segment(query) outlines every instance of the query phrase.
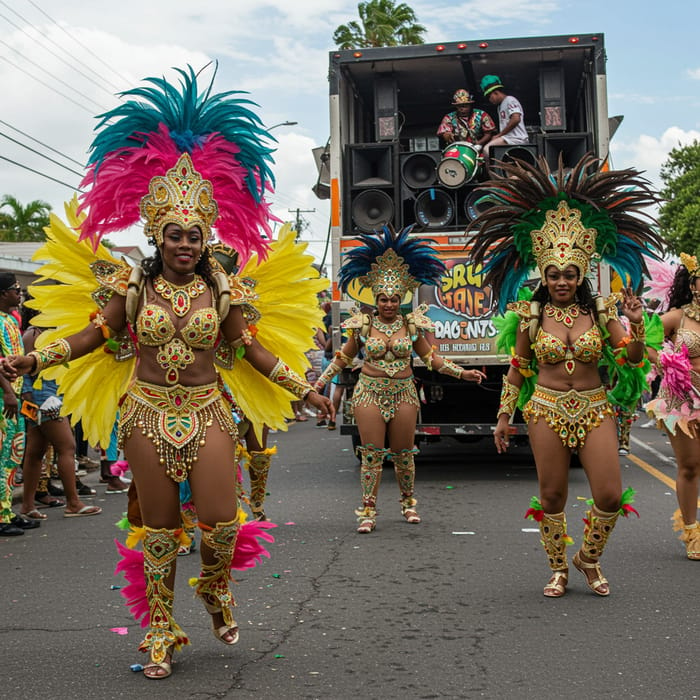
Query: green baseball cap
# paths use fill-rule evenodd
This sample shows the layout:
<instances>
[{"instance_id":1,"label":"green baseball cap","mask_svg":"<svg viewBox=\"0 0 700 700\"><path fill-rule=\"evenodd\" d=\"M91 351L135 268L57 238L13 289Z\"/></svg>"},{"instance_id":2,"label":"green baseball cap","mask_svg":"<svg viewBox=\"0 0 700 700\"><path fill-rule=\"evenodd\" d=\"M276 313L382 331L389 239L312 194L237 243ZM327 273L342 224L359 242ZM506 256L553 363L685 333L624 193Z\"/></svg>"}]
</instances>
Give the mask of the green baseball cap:
<instances>
[{"instance_id":1,"label":"green baseball cap","mask_svg":"<svg viewBox=\"0 0 700 700\"><path fill-rule=\"evenodd\" d=\"M486 98L493 90L504 87L499 77L495 75L485 75L481 80L480 84L480 88Z\"/></svg>"}]
</instances>

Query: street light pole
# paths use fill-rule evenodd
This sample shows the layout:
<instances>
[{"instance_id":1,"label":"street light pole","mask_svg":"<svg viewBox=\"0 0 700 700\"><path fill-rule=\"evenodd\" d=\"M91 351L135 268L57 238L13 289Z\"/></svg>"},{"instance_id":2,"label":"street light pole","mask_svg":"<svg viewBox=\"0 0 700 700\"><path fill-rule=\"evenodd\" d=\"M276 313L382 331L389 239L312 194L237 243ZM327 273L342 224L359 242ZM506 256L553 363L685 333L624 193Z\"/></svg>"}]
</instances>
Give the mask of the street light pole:
<instances>
[{"instance_id":1,"label":"street light pole","mask_svg":"<svg viewBox=\"0 0 700 700\"><path fill-rule=\"evenodd\" d=\"M274 125L270 127L267 128L268 132L278 127L283 126L291 126L296 125L299 123L296 121L285 121Z\"/></svg>"}]
</instances>

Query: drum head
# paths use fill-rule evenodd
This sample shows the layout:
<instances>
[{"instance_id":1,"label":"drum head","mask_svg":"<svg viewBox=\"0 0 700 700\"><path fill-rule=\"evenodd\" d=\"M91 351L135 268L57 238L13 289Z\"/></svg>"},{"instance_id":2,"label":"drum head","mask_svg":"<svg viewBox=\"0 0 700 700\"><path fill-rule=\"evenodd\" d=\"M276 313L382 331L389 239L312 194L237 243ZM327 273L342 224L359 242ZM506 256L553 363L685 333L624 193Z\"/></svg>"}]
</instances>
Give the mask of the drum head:
<instances>
[{"instance_id":1,"label":"drum head","mask_svg":"<svg viewBox=\"0 0 700 700\"><path fill-rule=\"evenodd\" d=\"M437 175L440 182L445 186L451 188L457 188L463 185L467 180L468 174L466 168L458 158L443 158L437 168Z\"/></svg>"}]
</instances>

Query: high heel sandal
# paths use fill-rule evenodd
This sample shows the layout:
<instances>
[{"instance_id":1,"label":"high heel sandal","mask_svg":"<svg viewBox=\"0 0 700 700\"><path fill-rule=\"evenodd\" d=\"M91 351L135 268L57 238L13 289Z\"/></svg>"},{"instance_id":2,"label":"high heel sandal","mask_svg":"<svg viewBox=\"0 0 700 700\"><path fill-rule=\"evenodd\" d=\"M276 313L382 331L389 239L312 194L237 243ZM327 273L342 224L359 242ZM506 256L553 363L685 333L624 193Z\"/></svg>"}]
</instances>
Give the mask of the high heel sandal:
<instances>
[{"instance_id":1,"label":"high heel sandal","mask_svg":"<svg viewBox=\"0 0 700 700\"><path fill-rule=\"evenodd\" d=\"M172 648L167 652L165 660L161 662L149 661L142 669L144 676L149 679L156 680L160 680L169 677L172 673ZM147 671L158 669L164 673L151 674Z\"/></svg>"},{"instance_id":2,"label":"high heel sandal","mask_svg":"<svg viewBox=\"0 0 700 700\"><path fill-rule=\"evenodd\" d=\"M358 523L357 532L360 534L369 534L375 529L376 523L376 509L372 507L368 506L357 510L354 512L358 517Z\"/></svg>"},{"instance_id":3,"label":"high heel sandal","mask_svg":"<svg viewBox=\"0 0 700 700\"><path fill-rule=\"evenodd\" d=\"M553 598L562 597L566 592L566 587L568 584L568 571L558 570L552 572L552 575L548 582L543 589L544 596Z\"/></svg>"},{"instance_id":4,"label":"high heel sandal","mask_svg":"<svg viewBox=\"0 0 700 700\"><path fill-rule=\"evenodd\" d=\"M234 619L234 624L231 626L224 624L217 628L212 616L212 632L217 639L223 643L230 646L236 644L239 640L239 629ZM203 597L202 599L203 603L208 613L213 616L213 615L223 613L221 606L209 604ZM232 641L227 641L224 636L229 633L232 635Z\"/></svg>"},{"instance_id":5,"label":"high heel sandal","mask_svg":"<svg viewBox=\"0 0 700 700\"><path fill-rule=\"evenodd\" d=\"M408 523L417 524L421 522L421 518L415 509L415 506L402 506L402 514Z\"/></svg>"},{"instance_id":6,"label":"high heel sandal","mask_svg":"<svg viewBox=\"0 0 700 700\"><path fill-rule=\"evenodd\" d=\"M585 576L588 587L595 593L600 596L608 596L610 592L609 588L604 591L600 590L603 586L608 587L610 582L603 576L599 565L599 561L591 562L583 561L580 557L580 553L577 553L572 560L573 565ZM596 578L590 581L586 571L594 570Z\"/></svg>"}]
</instances>

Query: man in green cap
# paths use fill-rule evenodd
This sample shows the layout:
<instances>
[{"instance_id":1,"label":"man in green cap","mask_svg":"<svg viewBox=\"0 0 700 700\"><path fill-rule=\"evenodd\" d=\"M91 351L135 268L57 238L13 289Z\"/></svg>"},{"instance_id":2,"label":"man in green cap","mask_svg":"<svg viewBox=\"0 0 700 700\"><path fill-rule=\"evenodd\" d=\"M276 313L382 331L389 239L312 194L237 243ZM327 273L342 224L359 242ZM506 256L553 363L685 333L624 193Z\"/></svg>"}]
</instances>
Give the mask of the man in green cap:
<instances>
[{"instance_id":1,"label":"man in green cap","mask_svg":"<svg viewBox=\"0 0 700 700\"><path fill-rule=\"evenodd\" d=\"M483 148L484 157L488 158L489 151L493 146L504 145L527 144L529 140L524 121L524 112L520 103L515 97L507 95L504 87L499 77L495 75L486 75L481 79L480 88L491 104L497 107L499 119L499 130Z\"/></svg>"}]
</instances>

